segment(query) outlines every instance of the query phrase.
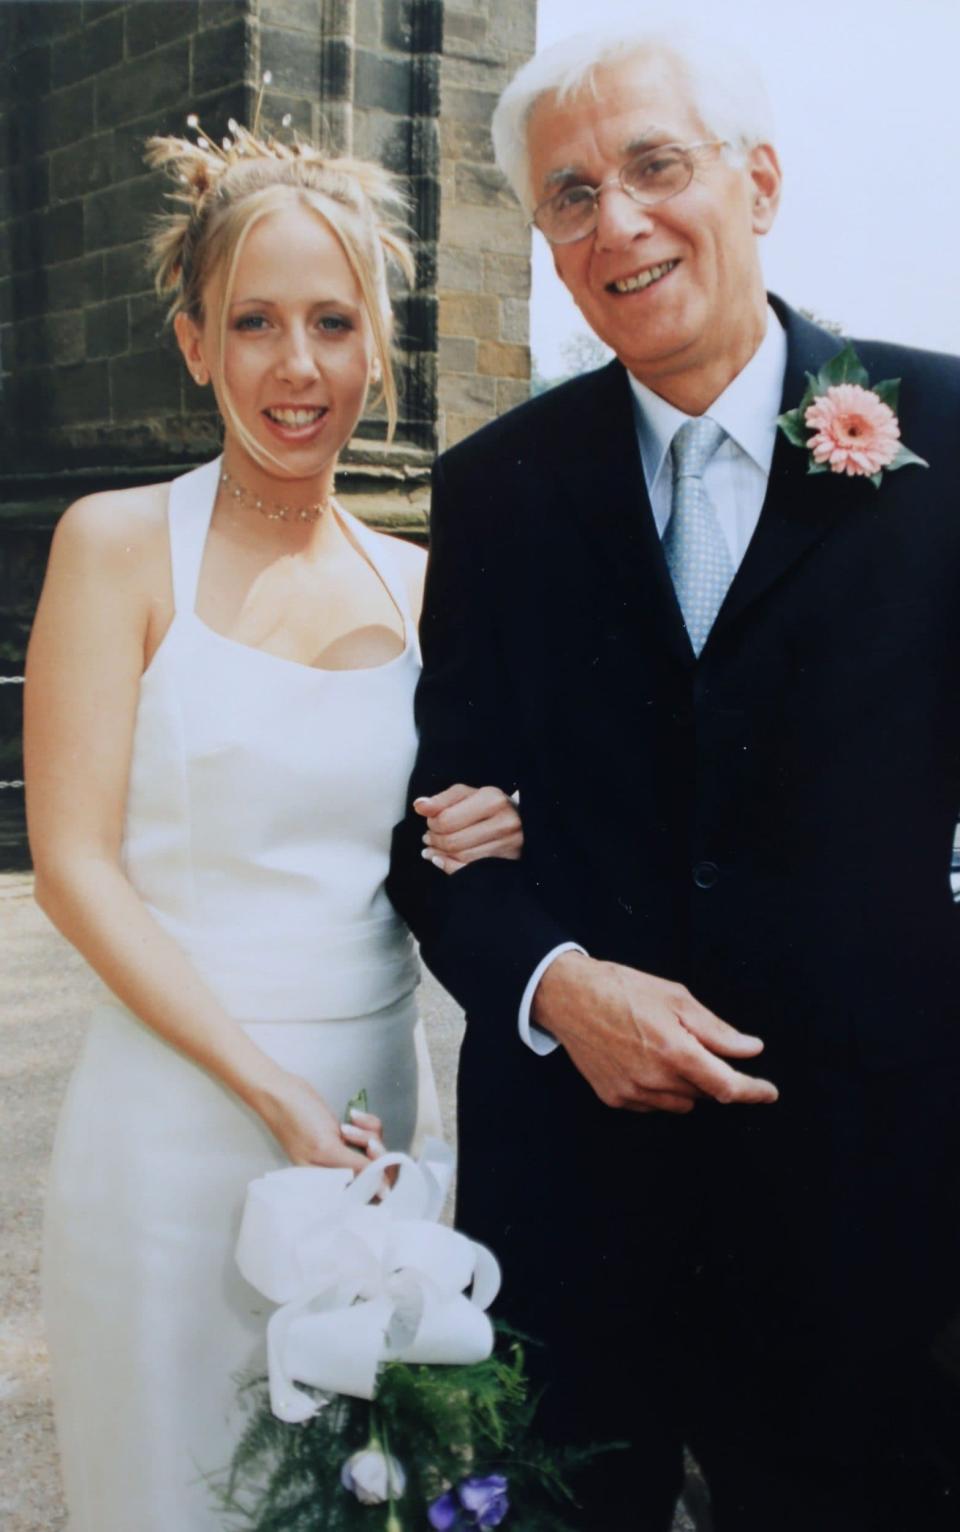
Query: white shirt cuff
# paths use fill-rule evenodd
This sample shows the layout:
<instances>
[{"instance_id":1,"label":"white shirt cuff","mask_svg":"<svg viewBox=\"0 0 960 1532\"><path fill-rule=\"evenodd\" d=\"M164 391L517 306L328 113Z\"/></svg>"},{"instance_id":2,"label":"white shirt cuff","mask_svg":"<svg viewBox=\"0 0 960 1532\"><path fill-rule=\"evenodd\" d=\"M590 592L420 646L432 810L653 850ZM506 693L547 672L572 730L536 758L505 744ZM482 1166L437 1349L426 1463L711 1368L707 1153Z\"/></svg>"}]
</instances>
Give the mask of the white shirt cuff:
<instances>
[{"instance_id":1,"label":"white shirt cuff","mask_svg":"<svg viewBox=\"0 0 960 1532\"><path fill-rule=\"evenodd\" d=\"M518 1018L519 1037L532 1051L541 1056L549 1055L560 1045L557 1039L531 1022L530 1014L535 992L542 976L557 956L569 951L575 951L588 955L582 947L572 942L565 942L550 950L537 966L527 984L521 1000Z\"/></svg>"}]
</instances>

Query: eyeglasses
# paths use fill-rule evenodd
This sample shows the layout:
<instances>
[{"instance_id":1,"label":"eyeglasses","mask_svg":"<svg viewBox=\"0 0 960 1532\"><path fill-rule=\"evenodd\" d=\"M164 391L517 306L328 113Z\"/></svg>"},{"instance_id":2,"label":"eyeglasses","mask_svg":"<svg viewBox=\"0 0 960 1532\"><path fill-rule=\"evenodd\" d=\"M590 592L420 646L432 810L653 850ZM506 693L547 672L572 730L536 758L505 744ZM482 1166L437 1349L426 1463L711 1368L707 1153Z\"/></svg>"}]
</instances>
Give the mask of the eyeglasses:
<instances>
[{"instance_id":1,"label":"eyeglasses","mask_svg":"<svg viewBox=\"0 0 960 1532\"><path fill-rule=\"evenodd\" d=\"M580 184L565 187L544 201L534 210L531 221L552 245L560 245L575 242L593 233L599 222L599 202L602 191L616 184L633 200L642 206L653 206L669 199L686 189L693 177L696 151L727 146L727 141L713 140L684 145L668 144L643 151L623 164L615 175L595 186Z\"/></svg>"}]
</instances>

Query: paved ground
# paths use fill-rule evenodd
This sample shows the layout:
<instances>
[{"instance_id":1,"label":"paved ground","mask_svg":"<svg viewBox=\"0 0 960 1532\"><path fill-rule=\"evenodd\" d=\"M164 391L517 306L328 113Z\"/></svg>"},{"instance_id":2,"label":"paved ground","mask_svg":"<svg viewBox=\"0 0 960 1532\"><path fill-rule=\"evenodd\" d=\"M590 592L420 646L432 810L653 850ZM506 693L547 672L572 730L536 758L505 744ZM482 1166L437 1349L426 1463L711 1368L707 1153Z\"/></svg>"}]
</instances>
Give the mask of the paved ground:
<instances>
[{"instance_id":1,"label":"paved ground","mask_svg":"<svg viewBox=\"0 0 960 1532\"><path fill-rule=\"evenodd\" d=\"M27 874L0 874L0 1121L3 1125L4 1154L0 1158L0 1430L0 1524L5 1532L64 1532L65 1518L58 1481L39 1302L40 1213L45 1175L59 1103L81 1039L85 1017L92 1005L94 982L81 960L53 929L32 901L32 884ZM448 1141L453 1143L452 1088L463 1018L449 997L427 976L422 993L422 1004L440 1092ZM693 1532L693 1523L681 1513L675 1532ZM136 1532L132 1529L103 1528L100 1532Z\"/></svg>"}]
</instances>

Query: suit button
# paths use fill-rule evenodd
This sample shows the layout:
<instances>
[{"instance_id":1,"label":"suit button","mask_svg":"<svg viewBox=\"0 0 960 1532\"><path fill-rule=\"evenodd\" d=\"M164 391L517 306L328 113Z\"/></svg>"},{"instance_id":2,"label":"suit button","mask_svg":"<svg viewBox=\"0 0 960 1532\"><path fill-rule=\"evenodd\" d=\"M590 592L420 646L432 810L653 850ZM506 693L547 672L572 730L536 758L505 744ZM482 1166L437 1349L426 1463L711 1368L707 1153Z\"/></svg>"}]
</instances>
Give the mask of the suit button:
<instances>
[{"instance_id":1,"label":"suit button","mask_svg":"<svg viewBox=\"0 0 960 1532\"><path fill-rule=\"evenodd\" d=\"M693 880L696 886L701 889L709 889L715 886L719 879L720 874L719 869L715 863L705 860L695 864L693 868Z\"/></svg>"}]
</instances>

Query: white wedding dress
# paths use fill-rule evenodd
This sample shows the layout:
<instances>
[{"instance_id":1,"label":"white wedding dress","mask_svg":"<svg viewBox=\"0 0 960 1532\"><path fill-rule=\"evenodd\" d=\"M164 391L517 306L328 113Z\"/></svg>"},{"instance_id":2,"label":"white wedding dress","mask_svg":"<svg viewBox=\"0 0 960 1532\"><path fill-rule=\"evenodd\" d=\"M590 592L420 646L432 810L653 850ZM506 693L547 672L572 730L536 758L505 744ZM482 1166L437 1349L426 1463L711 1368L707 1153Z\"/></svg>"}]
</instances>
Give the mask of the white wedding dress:
<instances>
[{"instance_id":1,"label":"white wedding dress","mask_svg":"<svg viewBox=\"0 0 960 1532\"><path fill-rule=\"evenodd\" d=\"M194 614L197 583L220 472L216 461L174 481L168 514L176 617L141 682L122 855L128 876L159 923L177 940L227 1009L267 1053L312 1082L337 1114L361 1087L383 1121L388 1147L407 1148L414 1135L419 1101L413 992L419 975L413 942L383 892L392 826L401 817L415 746L412 699L420 661L408 603L388 545L341 511L337 513L404 615L406 645L399 657L376 668L333 672L290 662L219 636ZM50 1173L44 1252L44 1302L70 1532L214 1532L223 1525L204 1477L227 1466L237 1438L236 1376L261 1362L267 1305L234 1268L233 1252L248 1181L286 1162L261 1120L218 1082L155 1035L105 992L65 1099ZM421 1089L433 1114L432 1082L421 1051Z\"/></svg>"}]
</instances>

